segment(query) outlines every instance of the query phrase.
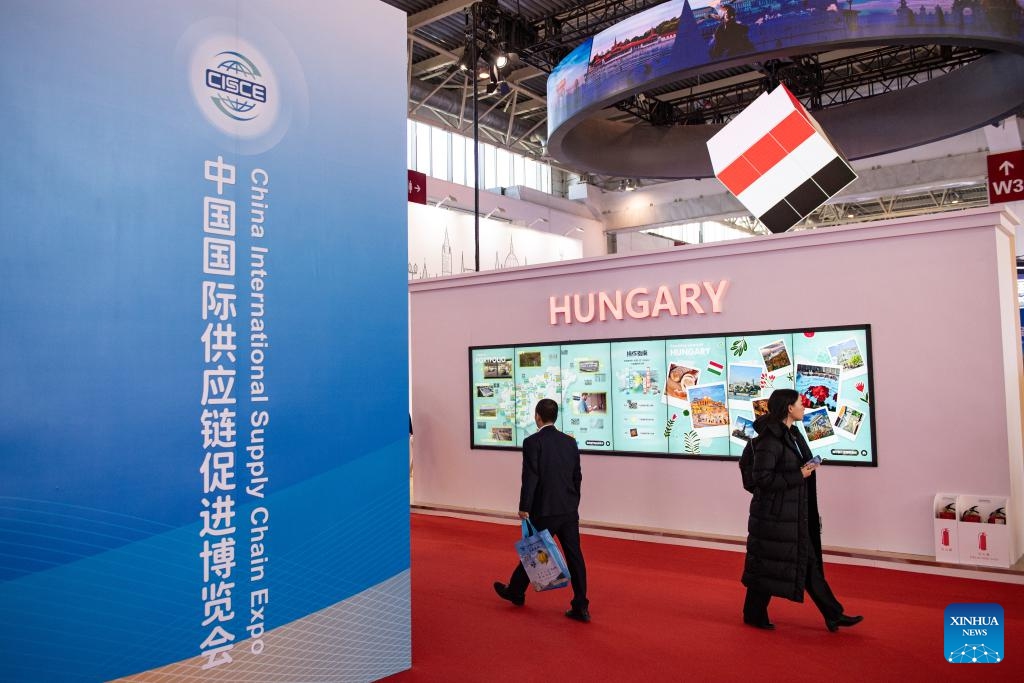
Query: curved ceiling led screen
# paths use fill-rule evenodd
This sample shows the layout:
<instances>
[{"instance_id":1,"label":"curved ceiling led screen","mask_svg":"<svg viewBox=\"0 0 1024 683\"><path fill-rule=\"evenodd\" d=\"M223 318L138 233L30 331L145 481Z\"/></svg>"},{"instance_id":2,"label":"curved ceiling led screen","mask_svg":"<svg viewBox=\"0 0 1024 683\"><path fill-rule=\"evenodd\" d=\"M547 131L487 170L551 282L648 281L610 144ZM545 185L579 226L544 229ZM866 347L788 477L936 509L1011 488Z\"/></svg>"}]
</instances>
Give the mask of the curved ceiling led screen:
<instances>
[{"instance_id":1,"label":"curved ceiling led screen","mask_svg":"<svg viewBox=\"0 0 1024 683\"><path fill-rule=\"evenodd\" d=\"M547 83L549 136L559 149L575 147L565 140L567 131L600 109L633 94L714 69L790 55L855 47L924 44L968 45L1024 55L1024 11L1019 0L929 0L925 3L903 0L813 0L790 2L774 0L738 0L732 3L704 0L671 0L610 27L582 43L555 68ZM992 87L1004 90L1017 84L993 83ZM864 156L889 150L872 150ZM876 147L893 147L890 142Z\"/></svg>"}]
</instances>

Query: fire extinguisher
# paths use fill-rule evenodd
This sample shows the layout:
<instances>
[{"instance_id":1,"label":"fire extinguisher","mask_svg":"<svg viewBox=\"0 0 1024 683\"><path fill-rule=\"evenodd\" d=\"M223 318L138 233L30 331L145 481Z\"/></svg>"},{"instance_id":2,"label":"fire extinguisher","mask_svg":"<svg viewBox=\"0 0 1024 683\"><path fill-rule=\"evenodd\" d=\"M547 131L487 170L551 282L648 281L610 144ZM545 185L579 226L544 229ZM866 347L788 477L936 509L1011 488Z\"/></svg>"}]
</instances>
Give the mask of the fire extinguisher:
<instances>
[{"instance_id":1,"label":"fire extinguisher","mask_svg":"<svg viewBox=\"0 0 1024 683\"><path fill-rule=\"evenodd\" d=\"M941 534L941 545L946 547L950 546L950 534L948 528L943 528Z\"/></svg>"},{"instance_id":2,"label":"fire extinguisher","mask_svg":"<svg viewBox=\"0 0 1024 683\"><path fill-rule=\"evenodd\" d=\"M979 542L978 546L979 550L986 551L987 549L987 535L984 531L979 534Z\"/></svg>"},{"instance_id":3,"label":"fire extinguisher","mask_svg":"<svg viewBox=\"0 0 1024 683\"><path fill-rule=\"evenodd\" d=\"M988 519L988 523L993 524L1006 524L1006 519L1005 508L1001 507L995 510L989 515Z\"/></svg>"}]
</instances>

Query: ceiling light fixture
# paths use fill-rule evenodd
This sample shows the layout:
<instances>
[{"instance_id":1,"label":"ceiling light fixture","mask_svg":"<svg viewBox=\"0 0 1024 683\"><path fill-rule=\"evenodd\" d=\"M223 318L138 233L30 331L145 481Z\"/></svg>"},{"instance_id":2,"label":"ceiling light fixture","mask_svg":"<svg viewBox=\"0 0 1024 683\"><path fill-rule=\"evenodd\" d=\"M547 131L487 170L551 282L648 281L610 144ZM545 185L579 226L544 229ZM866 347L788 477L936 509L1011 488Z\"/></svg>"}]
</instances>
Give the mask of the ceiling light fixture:
<instances>
[{"instance_id":1,"label":"ceiling light fixture","mask_svg":"<svg viewBox=\"0 0 1024 683\"><path fill-rule=\"evenodd\" d=\"M499 69L504 69L509 63L509 58L503 47L495 47L490 50L489 54L491 62Z\"/></svg>"}]
</instances>

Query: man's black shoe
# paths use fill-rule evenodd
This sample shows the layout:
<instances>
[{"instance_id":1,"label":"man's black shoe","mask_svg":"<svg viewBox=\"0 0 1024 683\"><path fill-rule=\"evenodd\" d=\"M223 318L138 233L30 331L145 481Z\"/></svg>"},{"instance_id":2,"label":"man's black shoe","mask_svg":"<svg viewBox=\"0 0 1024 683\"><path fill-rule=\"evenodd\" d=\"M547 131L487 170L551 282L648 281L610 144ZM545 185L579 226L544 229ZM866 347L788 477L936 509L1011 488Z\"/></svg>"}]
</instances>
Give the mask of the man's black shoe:
<instances>
[{"instance_id":1,"label":"man's black shoe","mask_svg":"<svg viewBox=\"0 0 1024 683\"><path fill-rule=\"evenodd\" d=\"M850 616L843 614L835 620L826 620L826 624L829 631L836 632L840 626L845 627L851 627L863 621L864 616Z\"/></svg>"},{"instance_id":2,"label":"man's black shoe","mask_svg":"<svg viewBox=\"0 0 1024 683\"><path fill-rule=\"evenodd\" d=\"M570 609L565 612L565 617L585 623L589 623L591 620L589 610L585 609L579 611L575 609Z\"/></svg>"},{"instance_id":3,"label":"man's black shoe","mask_svg":"<svg viewBox=\"0 0 1024 683\"><path fill-rule=\"evenodd\" d=\"M497 581L493 583L493 588L499 597L512 603L517 606L523 606L525 603L525 596L521 595L517 596L510 593L508 587L504 584Z\"/></svg>"},{"instance_id":4,"label":"man's black shoe","mask_svg":"<svg viewBox=\"0 0 1024 683\"><path fill-rule=\"evenodd\" d=\"M760 621L749 620L744 617L744 623L747 625L766 630L775 630L775 625L769 621L760 622Z\"/></svg>"}]
</instances>

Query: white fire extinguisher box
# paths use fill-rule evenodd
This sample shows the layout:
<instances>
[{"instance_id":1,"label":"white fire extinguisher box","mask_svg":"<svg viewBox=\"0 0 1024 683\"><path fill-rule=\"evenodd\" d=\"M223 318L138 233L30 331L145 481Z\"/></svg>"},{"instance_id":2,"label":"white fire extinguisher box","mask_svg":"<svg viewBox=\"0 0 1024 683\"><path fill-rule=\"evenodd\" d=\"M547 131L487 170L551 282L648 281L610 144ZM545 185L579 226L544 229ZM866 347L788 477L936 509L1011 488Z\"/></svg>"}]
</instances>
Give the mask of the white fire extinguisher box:
<instances>
[{"instance_id":1,"label":"white fire extinguisher box","mask_svg":"<svg viewBox=\"0 0 1024 683\"><path fill-rule=\"evenodd\" d=\"M959 550L957 494L938 493L934 498L933 513L935 553L936 560L940 562L955 563L960 562Z\"/></svg>"},{"instance_id":2,"label":"white fire extinguisher box","mask_svg":"<svg viewBox=\"0 0 1024 683\"><path fill-rule=\"evenodd\" d=\"M1001 567L1009 567L1011 563L1010 552L1010 530L1006 513L1009 501L1007 497L993 496L960 495L957 499L958 525L958 539L960 563L965 564Z\"/></svg>"}]
</instances>

